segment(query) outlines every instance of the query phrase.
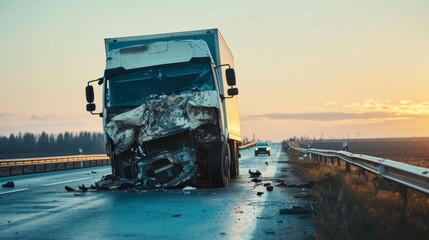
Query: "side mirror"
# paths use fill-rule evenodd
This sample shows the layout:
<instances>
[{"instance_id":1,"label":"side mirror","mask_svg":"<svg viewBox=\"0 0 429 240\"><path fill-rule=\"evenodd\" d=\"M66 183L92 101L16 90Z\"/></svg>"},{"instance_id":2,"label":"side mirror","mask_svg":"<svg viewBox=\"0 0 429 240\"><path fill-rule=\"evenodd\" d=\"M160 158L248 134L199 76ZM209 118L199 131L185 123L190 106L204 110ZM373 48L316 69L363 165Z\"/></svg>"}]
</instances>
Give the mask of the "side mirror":
<instances>
[{"instance_id":1,"label":"side mirror","mask_svg":"<svg viewBox=\"0 0 429 240\"><path fill-rule=\"evenodd\" d=\"M229 68L225 71L227 83L229 86L233 86L237 84L236 83L235 72L233 68Z\"/></svg>"},{"instance_id":2,"label":"side mirror","mask_svg":"<svg viewBox=\"0 0 429 240\"><path fill-rule=\"evenodd\" d=\"M229 89L228 90L228 94L229 96L233 96L238 95L238 88L231 88Z\"/></svg>"},{"instance_id":3,"label":"side mirror","mask_svg":"<svg viewBox=\"0 0 429 240\"><path fill-rule=\"evenodd\" d=\"M97 79L89 81L85 89L86 99L87 101L86 110L92 114L93 115L98 115L101 117L103 117L103 112L97 113L92 112L95 111L96 107L95 103L94 102L94 89L92 85L89 85L94 82L98 82L99 85L103 84L104 78L102 77Z\"/></svg>"},{"instance_id":4,"label":"side mirror","mask_svg":"<svg viewBox=\"0 0 429 240\"><path fill-rule=\"evenodd\" d=\"M88 86L87 85L85 89L86 95L86 99L88 103L93 103L94 101L94 91L93 86L89 85Z\"/></svg>"},{"instance_id":5,"label":"side mirror","mask_svg":"<svg viewBox=\"0 0 429 240\"><path fill-rule=\"evenodd\" d=\"M96 105L93 103L89 103L86 105L86 109L88 112L92 112L96 110Z\"/></svg>"}]
</instances>

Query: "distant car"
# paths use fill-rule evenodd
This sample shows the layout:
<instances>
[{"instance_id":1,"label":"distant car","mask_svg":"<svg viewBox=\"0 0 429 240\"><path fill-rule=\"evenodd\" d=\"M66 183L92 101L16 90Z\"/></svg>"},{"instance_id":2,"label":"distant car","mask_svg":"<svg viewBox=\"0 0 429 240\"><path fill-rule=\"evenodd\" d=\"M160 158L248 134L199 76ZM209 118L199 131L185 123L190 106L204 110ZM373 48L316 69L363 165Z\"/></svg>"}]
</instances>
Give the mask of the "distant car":
<instances>
[{"instance_id":1,"label":"distant car","mask_svg":"<svg viewBox=\"0 0 429 240\"><path fill-rule=\"evenodd\" d=\"M268 154L269 157L271 153L271 146L269 142L258 142L255 147L255 156L259 156L257 155L263 153L265 154Z\"/></svg>"}]
</instances>

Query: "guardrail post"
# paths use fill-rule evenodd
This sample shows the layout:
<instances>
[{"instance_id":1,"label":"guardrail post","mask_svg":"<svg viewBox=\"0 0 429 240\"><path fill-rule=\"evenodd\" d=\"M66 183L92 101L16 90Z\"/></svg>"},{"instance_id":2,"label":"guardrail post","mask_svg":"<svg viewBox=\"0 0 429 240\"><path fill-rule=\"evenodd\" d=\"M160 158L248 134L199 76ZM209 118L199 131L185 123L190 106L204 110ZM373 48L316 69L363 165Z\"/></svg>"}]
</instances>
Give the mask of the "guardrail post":
<instances>
[{"instance_id":1,"label":"guardrail post","mask_svg":"<svg viewBox=\"0 0 429 240\"><path fill-rule=\"evenodd\" d=\"M337 165L340 166L341 164L340 158L337 158Z\"/></svg>"},{"instance_id":2,"label":"guardrail post","mask_svg":"<svg viewBox=\"0 0 429 240\"><path fill-rule=\"evenodd\" d=\"M346 167L346 172L350 172L351 170L350 163L346 161L345 163Z\"/></svg>"},{"instance_id":3,"label":"guardrail post","mask_svg":"<svg viewBox=\"0 0 429 240\"><path fill-rule=\"evenodd\" d=\"M399 190L401 197L403 209L405 211L407 210L408 196L408 190L407 192L408 188L404 185L400 184L399 186Z\"/></svg>"},{"instance_id":4,"label":"guardrail post","mask_svg":"<svg viewBox=\"0 0 429 240\"><path fill-rule=\"evenodd\" d=\"M399 184L399 190L401 198L402 207L401 216L401 220L405 222L406 220L407 211L408 207L408 189L405 185Z\"/></svg>"},{"instance_id":5,"label":"guardrail post","mask_svg":"<svg viewBox=\"0 0 429 240\"><path fill-rule=\"evenodd\" d=\"M334 161L335 161L334 157L329 158L331 159L331 165L334 165Z\"/></svg>"},{"instance_id":6,"label":"guardrail post","mask_svg":"<svg viewBox=\"0 0 429 240\"><path fill-rule=\"evenodd\" d=\"M359 168L359 175L361 175L365 176L365 169L363 168Z\"/></svg>"}]
</instances>

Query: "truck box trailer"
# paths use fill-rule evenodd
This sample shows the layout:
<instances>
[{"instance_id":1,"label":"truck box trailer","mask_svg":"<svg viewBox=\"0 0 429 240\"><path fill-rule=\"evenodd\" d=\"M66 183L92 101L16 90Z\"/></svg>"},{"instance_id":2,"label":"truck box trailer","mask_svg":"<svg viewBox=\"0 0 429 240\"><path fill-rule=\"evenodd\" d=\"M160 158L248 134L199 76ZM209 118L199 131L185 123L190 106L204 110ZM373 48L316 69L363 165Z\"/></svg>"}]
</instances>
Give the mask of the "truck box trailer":
<instances>
[{"instance_id":1,"label":"truck box trailer","mask_svg":"<svg viewBox=\"0 0 429 240\"><path fill-rule=\"evenodd\" d=\"M113 176L122 181L132 184L137 184L147 188L162 187L176 187L186 185L197 185L200 178L206 176L214 187L227 187L230 178L239 175L239 146L241 141L238 105L238 89L234 87L236 85L233 56L221 34L217 29L203 30L105 39L106 57L106 67L103 77L88 82L86 89L87 110L102 117L107 153L111 159ZM103 85L103 110L99 113L95 113L93 82Z\"/></svg>"}]
</instances>

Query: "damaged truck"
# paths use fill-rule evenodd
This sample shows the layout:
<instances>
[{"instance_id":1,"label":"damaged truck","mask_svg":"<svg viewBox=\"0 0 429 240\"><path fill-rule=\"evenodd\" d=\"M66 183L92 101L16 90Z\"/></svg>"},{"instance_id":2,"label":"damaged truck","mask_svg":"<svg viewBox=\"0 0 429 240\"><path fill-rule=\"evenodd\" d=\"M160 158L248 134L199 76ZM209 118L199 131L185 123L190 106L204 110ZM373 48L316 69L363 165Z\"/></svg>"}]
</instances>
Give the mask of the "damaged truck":
<instances>
[{"instance_id":1,"label":"damaged truck","mask_svg":"<svg viewBox=\"0 0 429 240\"><path fill-rule=\"evenodd\" d=\"M239 147L241 139L236 82L233 56L218 29L203 30L129 37L109 38L105 39L106 58L106 67L103 77L88 82L86 87L87 111L102 117L107 153L111 161L113 177L122 182L147 188L170 188L188 185L197 186L200 182L207 182L216 187L226 187L231 179L239 174ZM94 82L103 86L102 111L96 112L96 106L94 102Z\"/></svg>"}]
</instances>

